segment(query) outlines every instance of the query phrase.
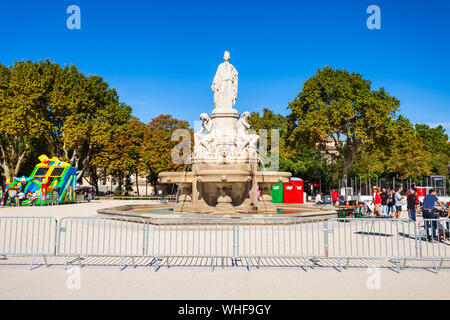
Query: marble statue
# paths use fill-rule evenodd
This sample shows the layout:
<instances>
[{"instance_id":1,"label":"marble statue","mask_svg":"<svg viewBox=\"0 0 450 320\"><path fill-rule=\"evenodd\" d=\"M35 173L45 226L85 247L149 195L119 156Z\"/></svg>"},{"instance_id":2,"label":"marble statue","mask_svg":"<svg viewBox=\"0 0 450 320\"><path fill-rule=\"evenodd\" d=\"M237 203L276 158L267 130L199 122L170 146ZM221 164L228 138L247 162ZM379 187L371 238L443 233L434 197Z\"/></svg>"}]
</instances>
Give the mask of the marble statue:
<instances>
[{"instance_id":1,"label":"marble statue","mask_svg":"<svg viewBox=\"0 0 450 320\"><path fill-rule=\"evenodd\" d=\"M230 58L230 54L227 50L224 54L224 60L226 61L219 65L215 76L213 82L212 86L212 90L214 93L214 101L215 111L231 111L236 102L237 98L238 86L238 73L232 64L229 63Z\"/></svg>"},{"instance_id":2,"label":"marble statue","mask_svg":"<svg viewBox=\"0 0 450 320\"><path fill-rule=\"evenodd\" d=\"M246 149L248 147L251 153L256 156L257 150L257 144L260 136L253 134L248 134L248 129L250 129L250 125L248 121L250 117L250 112L244 112L241 117L238 121L236 125L237 153L241 156L243 156Z\"/></svg>"},{"instance_id":3,"label":"marble statue","mask_svg":"<svg viewBox=\"0 0 450 320\"><path fill-rule=\"evenodd\" d=\"M196 150L194 150L195 154L203 156L206 153L209 157L213 152L212 148L212 144L215 139L212 130L212 121L206 113L202 113L200 116L200 120L202 121L202 126L200 130L196 132L194 138L195 146Z\"/></svg>"}]
</instances>

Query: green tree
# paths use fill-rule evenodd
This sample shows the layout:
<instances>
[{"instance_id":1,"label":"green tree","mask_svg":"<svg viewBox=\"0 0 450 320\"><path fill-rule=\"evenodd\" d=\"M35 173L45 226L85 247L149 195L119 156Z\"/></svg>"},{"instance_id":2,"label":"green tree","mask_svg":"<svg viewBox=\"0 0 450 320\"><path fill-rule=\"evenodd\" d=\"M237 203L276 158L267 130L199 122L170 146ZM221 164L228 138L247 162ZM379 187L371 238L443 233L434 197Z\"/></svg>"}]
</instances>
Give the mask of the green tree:
<instances>
[{"instance_id":1,"label":"green tree","mask_svg":"<svg viewBox=\"0 0 450 320\"><path fill-rule=\"evenodd\" d=\"M42 129L43 120L36 115L36 111L42 103L42 96L45 92L47 87L45 80L41 76L36 64L22 62L18 62L11 68L0 65L0 142L1 166L6 177L9 178L16 176L20 173L22 166L30 152L32 143L37 140L42 136Z\"/></svg>"},{"instance_id":2,"label":"green tree","mask_svg":"<svg viewBox=\"0 0 450 320\"><path fill-rule=\"evenodd\" d=\"M29 161L27 157L39 154L46 153L50 156L57 156L63 160L68 161L79 169L79 178L87 174L96 179L96 171L90 163L95 154L101 150L110 139L115 127L126 123L130 116L131 108L120 102L116 91L98 76L85 76L73 66L62 67L47 60L37 63L30 61L18 61L11 67L0 66L0 165L7 177L18 175L22 168L23 164Z\"/></svg>"},{"instance_id":3,"label":"green tree","mask_svg":"<svg viewBox=\"0 0 450 320\"><path fill-rule=\"evenodd\" d=\"M360 177L364 179L368 179L380 177L387 172L386 169L385 158L383 154L386 152L386 148L374 149L366 145L364 145L358 153L355 159L354 163L351 167L349 171L350 176L355 176Z\"/></svg>"},{"instance_id":4,"label":"green tree","mask_svg":"<svg viewBox=\"0 0 450 320\"><path fill-rule=\"evenodd\" d=\"M341 175L343 179L347 178L349 170L364 143L382 143L390 133L389 128L398 111L400 102L396 98L392 97L382 88L378 90L371 90L371 80L362 79L362 75L349 72L345 70L334 70L326 66L323 70L319 69L316 75L308 79L305 83L302 90L294 101L289 104L291 111L289 125L289 143L294 146L300 143L305 143L311 146L315 146L328 153L326 146L327 139L332 139L338 152L337 157L343 164Z\"/></svg>"},{"instance_id":5,"label":"green tree","mask_svg":"<svg viewBox=\"0 0 450 320\"><path fill-rule=\"evenodd\" d=\"M267 130L268 148L271 149L271 130L280 130L280 140L284 140L284 135L286 131L287 119L286 117L280 114L276 114L271 110L264 107L262 117L259 112L252 112L249 121L249 125L250 123L252 129L254 129L258 135L260 130ZM279 144L282 145L282 143Z\"/></svg>"},{"instance_id":6,"label":"green tree","mask_svg":"<svg viewBox=\"0 0 450 320\"><path fill-rule=\"evenodd\" d=\"M306 146L299 146L296 150L295 155L291 157L286 157L283 155L281 155L280 164L280 170L282 171L291 172L294 177L299 177L305 180L312 180L319 179L324 173L326 171L327 163L320 151L314 148L310 148Z\"/></svg>"},{"instance_id":7,"label":"green tree","mask_svg":"<svg viewBox=\"0 0 450 320\"><path fill-rule=\"evenodd\" d=\"M431 128L431 127L425 124L416 124L415 126L416 136L420 139L423 144L425 150L430 154L429 163L431 169L431 173L437 175L449 175L450 151L450 144L448 144L448 136L445 132L445 129L440 125L435 128Z\"/></svg>"},{"instance_id":8,"label":"green tree","mask_svg":"<svg viewBox=\"0 0 450 320\"><path fill-rule=\"evenodd\" d=\"M147 126L135 117L131 117L129 121L122 125L115 128L110 140L106 142L102 149L93 157L92 164L103 170L106 174L111 175L116 177L120 188L124 186L130 175L135 175L136 188L137 187L139 166L141 159L141 150Z\"/></svg>"},{"instance_id":9,"label":"green tree","mask_svg":"<svg viewBox=\"0 0 450 320\"><path fill-rule=\"evenodd\" d=\"M391 174L397 174L402 177L418 177L430 174L431 170L428 159L431 157L430 153L426 151L423 142L417 138L414 128L410 121L402 116L400 116L397 120L393 122L393 134L389 136L388 142L383 149L384 153L385 161L387 168Z\"/></svg>"},{"instance_id":10,"label":"green tree","mask_svg":"<svg viewBox=\"0 0 450 320\"><path fill-rule=\"evenodd\" d=\"M152 120L148 125L141 151L141 156L142 160L140 164L141 171L145 173L156 191L159 173L166 171L181 171L184 166L173 163L171 154L173 149L178 142L171 141L173 132L178 129L189 129L189 123L186 121L176 119L169 115L160 115Z\"/></svg>"}]
</instances>

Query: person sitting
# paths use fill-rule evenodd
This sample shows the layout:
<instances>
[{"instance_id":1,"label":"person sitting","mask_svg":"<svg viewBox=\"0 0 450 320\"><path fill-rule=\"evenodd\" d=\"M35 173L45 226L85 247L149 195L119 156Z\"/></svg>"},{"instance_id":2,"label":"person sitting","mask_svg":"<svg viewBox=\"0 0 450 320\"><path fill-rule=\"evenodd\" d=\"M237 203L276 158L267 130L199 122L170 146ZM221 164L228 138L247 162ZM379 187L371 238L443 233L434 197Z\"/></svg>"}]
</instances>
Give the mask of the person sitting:
<instances>
[{"instance_id":1,"label":"person sitting","mask_svg":"<svg viewBox=\"0 0 450 320\"><path fill-rule=\"evenodd\" d=\"M439 241L446 241L449 236L449 226L448 213L444 211L441 211L438 215L439 220L440 218L438 225L438 233Z\"/></svg>"},{"instance_id":2,"label":"person sitting","mask_svg":"<svg viewBox=\"0 0 450 320\"><path fill-rule=\"evenodd\" d=\"M33 206L34 206L37 201L38 199L39 201L40 196L36 193L38 192L35 192L31 195L30 200L30 205Z\"/></svg>"},{"instance_id":3,"label":"person sitting","mask_svg":"<svg viewBox=\"0 0 450 320\"><path fill-rule=\"evenodd\" d=\"M12 190L10 191L9 192L9 203L10 207L11 205L13 206L17 204L16 199L17 201L16 194L17 196L17 192L16 190Z\"/></svg>"},{"instance_id":4,"label":"person sitting","mask_svg":"<svg viewBox=\"0 0 450 320\"><path fill-rule=\"evenodd\" d=\"M323 193L322 192L318 192L320 193L317 193L316 198L316 205L321 205L325 203L322 201L322 197Z\"/></svg>"},{"instance_id":5,"label":"person sitting","mask_svg":"<svg viewBox=\"0 0 450 320\"><path fill-rule=\"evenodd\" d=\"M24 193L22 192L24 191L20 191L17 195L18 205L21 206L22 202L26 200L26 197Z\"/></svg>"}]
</instances>

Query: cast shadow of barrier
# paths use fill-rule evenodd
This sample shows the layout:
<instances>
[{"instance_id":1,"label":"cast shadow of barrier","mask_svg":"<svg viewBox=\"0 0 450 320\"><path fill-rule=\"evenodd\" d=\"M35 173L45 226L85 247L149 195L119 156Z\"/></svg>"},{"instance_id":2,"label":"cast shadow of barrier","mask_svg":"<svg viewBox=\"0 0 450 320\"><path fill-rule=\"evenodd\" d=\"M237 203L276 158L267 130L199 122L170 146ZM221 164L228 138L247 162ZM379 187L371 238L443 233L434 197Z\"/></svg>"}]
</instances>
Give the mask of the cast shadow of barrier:
<instances>
[{"instance_id":1,"label":"cast shadow of barrier","mask_svg":"<svg viewBox=\"0 0 450 320\"><path fill-rule=\"evenodd\" d=\"M126 269L132 270L136 268L157 271L161 269L184 268L209 268L212 272L216 269L237 269L241 268L250 271L265 269L277 269L281 270L292 269L298 269L307 272L313 270L317 271L334 269L338 271L347 270L364 270L370 268L376 268L382 270L390 270L396 272L400 270L423 270L435 273L439 270L448 271L450 267L447 260L442 260L438 270L430 259L406 259L398 261L392 259L348 258L344 267L339 259L333 258L310 258L300 257L296 258L264 257L217 258L203 257L118 257L108 256L71 257L67 263L65 256L45 257L36 257L32 270L44 268L50 270L67 267L67 269L76 267L83 268L118 268L122 271ZM30 257L22 256L0 257L0 267L13 267L30 266Z\"/></svg>"},{"instance_id":2,"label":"cast shadow of barrier","mask_svg":"<svg viewBox=\"0 0 450 320\"><path fill-rule=\"evenodd\" d=\"M375 232L371 232L361 231L357 231L359 232L354 232L355 235L368 235L372 236L387 237L391 237L394 235L390 234Z\"/></svg>"},{"instance_id":3,"label":"cast shadow of barrier","mask_svg":"<svg viewBox=\"0 0 450 320\"><path fill-rule=\"evenodd\" d=\"M251 258L241 265L249 270L255 269L272 268L278 269L295 268L304 270L305 272L309 270L322 270L333 269L338 271L347 270L364 270L371 269L388 270L399 273L402 270L422 270L434 273L437 273L436 266L429 260L417 260L405 259L400 262L401 266L399 265L399 261L392 259L360 259L356 258L346 259L346 265L342 268L341 263L338 259L330 258L326 259L322 258L310 258L306 259L302 258ZM439 268L439 270L450 270L450 265L442 264Z\"/></svg>"}]
</instances>

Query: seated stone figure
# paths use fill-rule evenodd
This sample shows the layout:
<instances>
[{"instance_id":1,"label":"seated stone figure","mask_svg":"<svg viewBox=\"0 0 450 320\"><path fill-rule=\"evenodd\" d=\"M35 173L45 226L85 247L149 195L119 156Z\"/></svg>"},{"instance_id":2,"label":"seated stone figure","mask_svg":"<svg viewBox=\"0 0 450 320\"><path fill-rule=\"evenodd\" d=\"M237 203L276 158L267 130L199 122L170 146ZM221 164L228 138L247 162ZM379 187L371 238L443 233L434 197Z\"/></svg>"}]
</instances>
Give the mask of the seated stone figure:
<instances>
[{"instance_id":1,"label":"seated stone figure","mask_svg":"<svg viewBox=\"0 0 450 320\"><path fill-rule=\"evenodd\" d=\"M240 157L245 156L245 152L247 147L248 147L249 154L256 156L257 154L257 144L260 136L253 134L248 134L248 130L250 127L248 121L250 117L250 112L244 112L241 117L238 121L236 125L236 131L237 137L236 135L237 145L237 152Z\"/></svg>"},{"instance_id":2,"label":"seated stone figure","mask_svg":"<svg viewBox=\"0 0 450 320\"><path fill-rule=\"evenodd\" d=\"M212 133L212 121L205 112L200 115L200 120L202 120L202 126L200 130L195 133L194 138L194 156L198 157L211 156L213 152L212 148L214 139L214 135Z\"/></svg>"}]
</instances>

